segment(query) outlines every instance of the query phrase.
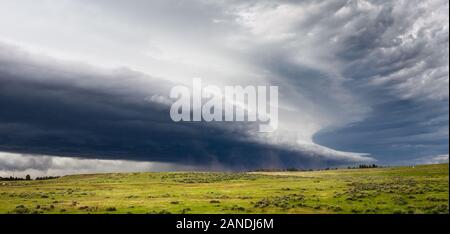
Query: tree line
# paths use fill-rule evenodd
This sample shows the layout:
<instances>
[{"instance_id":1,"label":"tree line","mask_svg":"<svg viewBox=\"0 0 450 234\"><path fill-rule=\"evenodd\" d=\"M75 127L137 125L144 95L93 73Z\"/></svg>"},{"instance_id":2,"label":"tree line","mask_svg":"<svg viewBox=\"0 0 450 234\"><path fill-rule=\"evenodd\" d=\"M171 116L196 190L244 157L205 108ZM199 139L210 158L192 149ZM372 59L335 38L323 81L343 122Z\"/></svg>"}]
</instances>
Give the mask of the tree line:
<instances>
[{"instance_id":1,"label":"tree line","mask_svg":"<svg viewBox=\"0 0 450 234\"><path fill-rule=\"evenodd\" d=\"M23 179L23 177L12 177L14 176L6 177L0 177L0 181L28 181L33 180L31 177L30 175L26 175ZM43 180L56 179L60 177L58 176L44 176L42 177L36 177L34 180Z\"/></svg>"}]
</instances>

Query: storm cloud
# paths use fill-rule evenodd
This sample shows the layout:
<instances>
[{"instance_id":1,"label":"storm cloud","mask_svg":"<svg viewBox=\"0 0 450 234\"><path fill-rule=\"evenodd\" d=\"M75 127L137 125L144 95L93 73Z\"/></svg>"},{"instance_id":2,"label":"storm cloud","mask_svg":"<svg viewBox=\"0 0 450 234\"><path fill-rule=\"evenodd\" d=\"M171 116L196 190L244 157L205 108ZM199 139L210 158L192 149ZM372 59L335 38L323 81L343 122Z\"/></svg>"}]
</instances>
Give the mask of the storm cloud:
<instances>
[{"instance_id":1,"label":"storm cloud","mask_svg":"<svg viewBox=\"0 0 450 234\"><path fill-rule=\"evenodd\" d=\"M336 160L333 155L319 154L313 152L302 152L295 149L261 143L250 138L246 132L257 128L253 124L185 122L176 123L171 120L169 115L170 101L168 97L170 84L127 69L103 70L80 64L64 63L39 57L39 61L34 57L18 50L3 47L0 59L0 76L1 132L0 150L28 154L66 156L111 159L120 159L188 164L203 167L221 169L229 168L240 169L268 166L281 166L296 165L300 167L320 166L328 164L333 165L343 161L354 162L368 160L355 156Z\"/></svg>"},{"instance_id":2,"label":"storm cloud","mask_svg":"<svg viewBox=\"0 0 450 234\"><path fill-rule=\"evenodd\" d=\"M371 162L386 164L403 164L407 161L431 155L448 155L448 100L449 95L448 0L408 1L366 1L362 0L304 1L142 1L43 1L37 5L25 0L0 2L0 91L0 151L39 157L58 156L79 158L167 163L171 165L185 165L206 169L249 169L263 167L324 167ZM206 83L218 85L278 85L280 91L279 130L268 134L259 133L252 123L175 123L170 120L169 111L171 101L168 97L170 89L176 84L190 84L193 77L201 77Z\"/></svg>"}]
</instances>

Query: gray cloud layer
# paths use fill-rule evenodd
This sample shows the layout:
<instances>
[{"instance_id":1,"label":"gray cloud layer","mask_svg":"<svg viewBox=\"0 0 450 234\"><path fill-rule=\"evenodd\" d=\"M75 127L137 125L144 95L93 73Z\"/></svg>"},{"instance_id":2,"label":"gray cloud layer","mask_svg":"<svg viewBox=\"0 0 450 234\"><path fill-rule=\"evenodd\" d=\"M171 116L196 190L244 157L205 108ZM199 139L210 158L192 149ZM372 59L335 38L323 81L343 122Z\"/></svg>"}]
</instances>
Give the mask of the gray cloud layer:
<instances>
[{"instance_id":1,"label":"gray cloud layer","mask_svg":"<svg viewBox=\"0 0 450 234\"><path fill-rule=\"evenodd\" d=\"M75 174L98 173L138 172L153 171L163 171L186 170L193 169L186 166L174 165L169 164L120 160L106 160L79 158L67 157L56 157L40 155L27 155L8 153L0 153L0 177L7 177L11 176L24 177L27 175L32 175L33 177L50 176L57 176Z\"/></svg>"},{"instance_id":2,"label":"gray cloud layer","mask_svg":"<svg viewBox=\"0 0 450 234\"><path fill-rule=\"evenodd\" d=\"M255 127L244 123L225 123L221 124L207 123L173 123L169 115L169 105L160 102L157 97L167 96L170 85L153 78L126 69L110 70L103 70L84 65L59 62L41 57L38 62L34 57L14 49L2 47L0 58L0 104L2 108L0 112L0 150L5 151L32 154L149 161L180 163L218 169L230 168L241 169L268 166L290 166L307 167L357 162L366 159L355 157L336 158L333 154L303 151L274 145L262 144L247 137L246 131Z\"/></svg>"},{"instance_id":3,"label":"gray cloud layer","mask_svg":"<svg viewBox=\"0 0 450 234\"><path fill-rule=\"evenodd\" d=\"M113 158L180 163L213 167L309 166L323 166L361 162L368 159L368 155L350 152L363 152L382 163L397 163L430 155L448 154L448 100L449 95L448 0L408 1L361 0L301 1L189 1L132 1L66 1L62 2L46 1L37 6L26 0L0 1L0 28L0 42L0 49L0 151L98 158ZM270 84L280 86L280 130L272 134L258 134L251 125L174 124L168 119L167 92L174 83L190 83L192 77L200 77L212 84ZM11 48L12 43L35 55ZM68 60L83 61L88 65L63 61ZM50 59L42 54L58 59Z\"/></svg>"}]
</instances>

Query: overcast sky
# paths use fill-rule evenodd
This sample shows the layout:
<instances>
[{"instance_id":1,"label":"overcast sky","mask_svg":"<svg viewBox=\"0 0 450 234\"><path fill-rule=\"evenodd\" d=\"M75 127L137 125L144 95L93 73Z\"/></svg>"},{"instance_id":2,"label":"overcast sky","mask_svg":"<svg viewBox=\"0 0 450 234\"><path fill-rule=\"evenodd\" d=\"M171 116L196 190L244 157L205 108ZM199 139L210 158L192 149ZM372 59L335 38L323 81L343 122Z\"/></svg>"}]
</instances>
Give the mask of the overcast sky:
<instances>
[{"instance_id":1,"label":"overcast sky","mask_svg":"<svg viewBox=\"0 0 450 234\"><path fill-rule=\"evenodd\" d=\"M94 0L39 0L0 0L0 177L13 171L49 174L119 171L195 169L236 170L269 167L324 167L366 163L375 163L392 165L448 161L449 103L449 2L445 0L371 0L281 1L249 0L245 1L167 0L156 1ZM272 133L260 133L253 123L173 123L169 115L170 101L168 97L171 88L178 84L190 84L195 77L201 77L205 83L217 85L279 85L279 129Z\"/></svg>"}]
</instances>

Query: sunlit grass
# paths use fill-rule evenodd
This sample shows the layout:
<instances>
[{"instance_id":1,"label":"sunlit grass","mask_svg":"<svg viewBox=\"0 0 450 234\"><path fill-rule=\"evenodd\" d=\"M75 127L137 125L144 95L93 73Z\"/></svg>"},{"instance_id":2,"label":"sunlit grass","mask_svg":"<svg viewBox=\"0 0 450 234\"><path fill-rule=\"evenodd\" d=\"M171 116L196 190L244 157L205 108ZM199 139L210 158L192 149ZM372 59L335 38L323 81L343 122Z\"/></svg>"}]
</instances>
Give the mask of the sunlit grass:
<instances>
[{"instance_id":1,"label":"sunlit grass","mask_svg":"<svg viewBox=\"0 0 450 234\"><path fill-rule=\"evenodd\" d=\"M178 173L140 173L79 175L65 176L58 179L39 181L18 181L0 182L0 213L133 213L137 214L150 213L448 213L449 185L448 164L407 167L296 172L221 173L182 172Z\"/></svg>"}]
</instances>

